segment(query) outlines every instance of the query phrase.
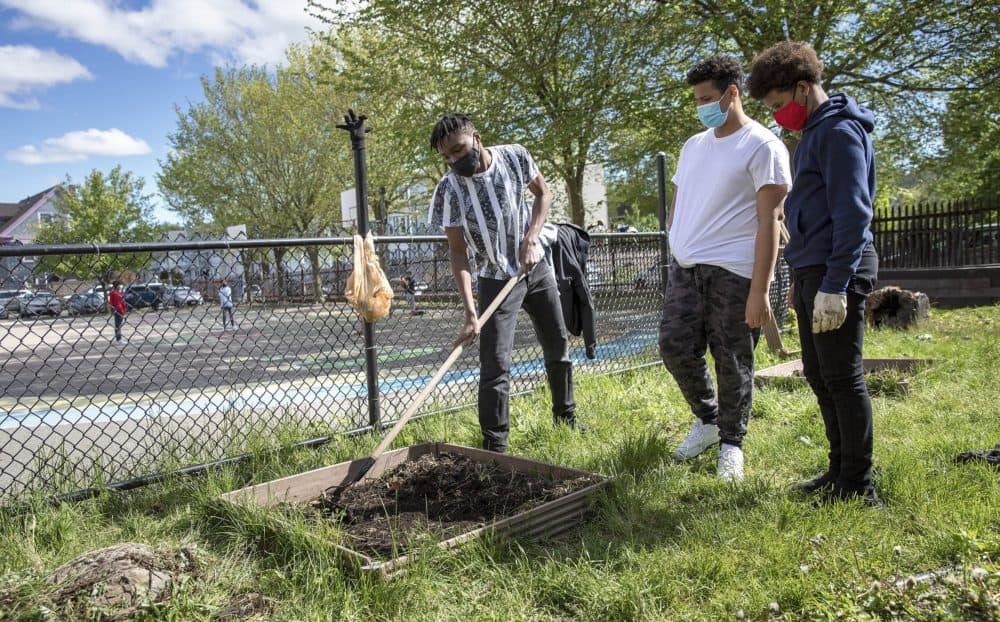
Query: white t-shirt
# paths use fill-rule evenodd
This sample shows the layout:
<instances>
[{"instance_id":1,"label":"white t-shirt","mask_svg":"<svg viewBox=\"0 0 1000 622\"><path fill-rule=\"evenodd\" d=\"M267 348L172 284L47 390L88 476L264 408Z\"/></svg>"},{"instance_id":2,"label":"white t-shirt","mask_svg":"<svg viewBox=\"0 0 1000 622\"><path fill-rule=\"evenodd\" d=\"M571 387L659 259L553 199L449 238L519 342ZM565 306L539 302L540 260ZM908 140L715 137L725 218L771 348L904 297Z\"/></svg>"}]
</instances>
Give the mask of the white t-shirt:
<instances>
[{"instance_id":1,"label":"white t-shirt","mask_svg":"<svg viewBox=\"0 0 1000 622\"><path fill-rule=\"evenodd\" d=\"M228 308L233 306L232 295L231 288L227 285L220 288L218 293L219 293L220 306L223 308Z\"/></svg>"},{"instance_id":2,"label":"white t-shirt","mask_svg":"<svg viewBox=\"0 0 1000 622\"><path fill-rule=\"evenodd\" d=\"M775 134L760 124L752 120L736 132L723 138L717 138L713 128L692 136L683 146L672 181L677 187L676 205L669 237L671 253L682 267L704 264L718 266L745 278L751 278L753 273L755 240L758 226L756 210L756 192L764 185L791 185L791 176L787 149Z\"/></svg>"}]
</instances>

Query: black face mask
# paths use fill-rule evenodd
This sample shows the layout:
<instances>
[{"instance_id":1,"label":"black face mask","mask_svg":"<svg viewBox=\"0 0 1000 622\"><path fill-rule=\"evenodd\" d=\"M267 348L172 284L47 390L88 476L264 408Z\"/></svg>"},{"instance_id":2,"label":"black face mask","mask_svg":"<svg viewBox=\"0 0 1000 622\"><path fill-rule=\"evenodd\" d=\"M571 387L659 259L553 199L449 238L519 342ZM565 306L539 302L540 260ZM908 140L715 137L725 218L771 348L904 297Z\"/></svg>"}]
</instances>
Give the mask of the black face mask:
<instances>
[{"instance_id":1,"label":"black face mask","mask_svg":"<svg viewBox=\"0 0 1000 622\"><path fill-rule=\"evenodd\" d=\"M479 166L480 162L480 149L473 147L468 152L468 153L451 164L451 168L459 175L463 176L470 177L475 173Z\"/></svg>"}]
</instances>

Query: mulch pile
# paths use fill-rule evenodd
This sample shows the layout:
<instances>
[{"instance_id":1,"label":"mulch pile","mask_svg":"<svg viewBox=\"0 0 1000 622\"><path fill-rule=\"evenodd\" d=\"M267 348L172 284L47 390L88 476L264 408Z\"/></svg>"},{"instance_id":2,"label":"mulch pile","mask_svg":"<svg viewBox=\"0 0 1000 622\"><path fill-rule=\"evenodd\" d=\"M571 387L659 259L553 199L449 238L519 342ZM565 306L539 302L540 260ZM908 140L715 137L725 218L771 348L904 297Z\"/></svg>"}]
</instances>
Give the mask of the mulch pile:
<instances>
[{"instance_id":1,"label":"mulch pile","mask_svg":"<svg viewBox=\"0 0 1000 622\"><path fill-rule=\"evenodd\" d=\"M353 540L349 548L371 556L382 557L402 554L411 545L429 535L438 540L445 540L582 489L601 481L597 476L587 476L556 482L537 475L514 472L495 462L478 462L466 456L444 452L438 455L429 454L391 469L374 480L361 482L342 490L330 488L309 504L313 510L339 521Z\"/></svg>"}]
</instances>

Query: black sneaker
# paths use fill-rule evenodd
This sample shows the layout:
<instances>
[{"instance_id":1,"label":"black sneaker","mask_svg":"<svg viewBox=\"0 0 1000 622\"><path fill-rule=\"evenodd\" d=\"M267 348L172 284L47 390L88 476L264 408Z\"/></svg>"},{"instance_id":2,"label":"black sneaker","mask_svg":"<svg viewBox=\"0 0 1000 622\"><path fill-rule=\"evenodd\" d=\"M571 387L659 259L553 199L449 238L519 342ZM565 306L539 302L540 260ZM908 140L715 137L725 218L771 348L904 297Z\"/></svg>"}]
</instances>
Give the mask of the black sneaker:
<instances>
[{"instance_id":1,"label":"black sneaker","mask_svg":"<svg viewBox=\"0 0 1000 622\"><path fill-rule=\"evenodd\" d=\"M793 491L809 494L813 494L827 490L833 487L835 483L836 477L828 471L811 480L795 483L792 487Z\"/></svg>"},{"instance_id":2,"label":"black sneaker","mask_svg":"<svg viewBox=\"0 0 1000 622\"><path fill-rule=\"evenodd\" d=\"M817 501L818 504L825 504L857 500L862 502L866 506L879 511L884 510L884 504L872 485L859 490L849 490L835 486L823 492L821 496Z\"/></svg>"},{"instance_id":3,"label":"black sneaker","mask_svg":"<svg viewBox=\"0 0 1000 622\"><path fill-rule=\"evenodd\" d=\"M507 453L507 446L504 446L496 444L484 439L481 446L484 450L492 452L504 454Z\"/></svg>"}]
</instances>

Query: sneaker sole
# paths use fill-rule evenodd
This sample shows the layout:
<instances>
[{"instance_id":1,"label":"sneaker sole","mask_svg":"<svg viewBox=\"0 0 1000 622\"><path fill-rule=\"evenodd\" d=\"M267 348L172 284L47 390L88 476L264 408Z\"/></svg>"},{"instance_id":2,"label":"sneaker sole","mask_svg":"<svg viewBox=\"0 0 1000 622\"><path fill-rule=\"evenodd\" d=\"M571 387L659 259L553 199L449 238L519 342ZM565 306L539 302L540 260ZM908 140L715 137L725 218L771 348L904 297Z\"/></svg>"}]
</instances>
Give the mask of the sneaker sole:
<instances>
[{"instance_id":1,"label":"sneaker sole","mask_svg":"<svg viewBox=\"0 0 1000 622\"><path fill-rule=\"evenodd\" d=\"M692 454L688 454L684 453L679 450L675 450L673 454L674 458L681 461L686 461L691 460L702 454L708 450L712 447L718 445L719 441L720 440L716 440L701 449L696 453Z\"/></svg>"}]
</instances>

